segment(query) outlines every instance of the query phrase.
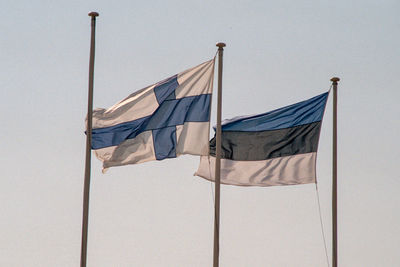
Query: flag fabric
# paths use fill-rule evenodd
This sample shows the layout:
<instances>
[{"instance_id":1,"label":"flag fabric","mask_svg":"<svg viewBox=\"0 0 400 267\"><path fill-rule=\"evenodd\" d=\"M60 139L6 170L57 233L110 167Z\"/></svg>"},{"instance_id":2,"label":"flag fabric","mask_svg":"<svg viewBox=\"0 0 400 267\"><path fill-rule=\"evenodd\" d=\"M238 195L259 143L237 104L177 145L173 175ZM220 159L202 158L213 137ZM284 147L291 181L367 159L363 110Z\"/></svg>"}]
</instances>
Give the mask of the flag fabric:
<instances>
[{"instance_id":1,"label":"flag fabric","mask_svg":"<svg viewBox=\"0 0 400 267\"><path fill-rule=\"evenodd\" d=\"M316 183L316 156L322 120L329 92L311 98L311 99L262 114L251 116L244 116L226 120L222 123L221 144L221 183L230 185L249 186L268 186ZM199 167L195 175L214 181L215 177L215 160L216 142L215 137L210 142L210 155L201 157Z\"/></svg>"},{"instance_id":2,"label":"flag fabric","mask_svg":"<svg viewBox=\"0 0 400 267\"><path fill-rule=\"evenodd\" d=\"M211 98L213 85L214 63L213 59L136 92L108 109L97 109L93 111L92 148L97 156L103 163L103 170L113 166L117 166L140 163L153 160L162 160L168 158L174 158L182 154L203 155L209 155L209 127Z\"/></svg>"}]
</instances>

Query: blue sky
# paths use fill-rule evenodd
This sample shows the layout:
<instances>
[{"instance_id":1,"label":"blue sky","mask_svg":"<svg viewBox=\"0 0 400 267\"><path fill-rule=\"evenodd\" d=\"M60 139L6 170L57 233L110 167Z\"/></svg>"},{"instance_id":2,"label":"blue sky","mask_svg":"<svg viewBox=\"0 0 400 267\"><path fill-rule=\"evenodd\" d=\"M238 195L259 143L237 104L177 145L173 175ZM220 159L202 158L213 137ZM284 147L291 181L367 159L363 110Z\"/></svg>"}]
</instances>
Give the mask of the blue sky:
<instances>
[{"instance_id":1,"label":"blue sky","mask_svg":"<svg viewBox=\"0 0 400 267\"><path fill-rule=\"evenodd\" d=\"M400 131L398 100L400 96L398 73L400 66L399 1L173 1L21 1L1 3L0 98L1 127L0 136L1 166L0 193L0 266L75 266L79 265L85 144L84 119L86 114L90 31L89 11L100 12L97 21L94 106L106 108L135 91L210 59L216 54L216 42L225 41L223 89L223 118L263 112L303 100L329 90L332 76L340 77L338 110L339 166L339 265L353 267L400 266L397 248L400 238L399 194L400 178L397 165L400 158L398 135ZM213 224L213 192L210 183L193 175L199 162L198 157L184 156L177 159L113 168L102 175L100 162L93 157L89 227L88 266L210 266L212 262ZM221 187L221 266L327 266L320 223L315 185L260 188ZM321 135L317 168L322 220L330 259L331 225L330 205L331 173L332 103L329 99ZM215 102L211 122L215 123Z\"/></svg>"}]
</instances>

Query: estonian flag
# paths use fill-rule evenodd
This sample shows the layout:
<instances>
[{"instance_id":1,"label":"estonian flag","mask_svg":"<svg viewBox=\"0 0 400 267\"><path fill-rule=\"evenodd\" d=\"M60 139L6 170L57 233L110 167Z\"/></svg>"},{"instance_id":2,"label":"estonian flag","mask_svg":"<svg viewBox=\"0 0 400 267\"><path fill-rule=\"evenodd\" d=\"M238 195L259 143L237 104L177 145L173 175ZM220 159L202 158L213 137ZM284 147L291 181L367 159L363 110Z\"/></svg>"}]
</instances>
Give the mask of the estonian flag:
<instances>
[{"instance_id":1,"label":"estonian flag","mask_svg":"<svg viewBox=\"0 0 400 267\"><path fill-rule=\"evenodd\" d=\"M316 183L316 155L322 120L329 92L327 92L307 100L266 113L252 116L238 117L222 122L221 149L221 183L225 184L247 186L266 186ZM215 177L215 160L216 142L214 137L210 142L210 155L201 157L200 165L195 175L214 181Z\"/></svg>"},{"instance_id":2,"label":"estonian flag","mask_svg":"<svg viewBox=\"0 0 400 267\"><path fill-rule=\"evenodd\" d=\"M108 109L96 109L93 113L92 148L97 156L103 163L103 170L113 166L118 166L176 157L182 154L203 155L209 155L209 129L211 94L213 85L214 63L213 59L134 93Z\"/></svg>"}]
</instances>

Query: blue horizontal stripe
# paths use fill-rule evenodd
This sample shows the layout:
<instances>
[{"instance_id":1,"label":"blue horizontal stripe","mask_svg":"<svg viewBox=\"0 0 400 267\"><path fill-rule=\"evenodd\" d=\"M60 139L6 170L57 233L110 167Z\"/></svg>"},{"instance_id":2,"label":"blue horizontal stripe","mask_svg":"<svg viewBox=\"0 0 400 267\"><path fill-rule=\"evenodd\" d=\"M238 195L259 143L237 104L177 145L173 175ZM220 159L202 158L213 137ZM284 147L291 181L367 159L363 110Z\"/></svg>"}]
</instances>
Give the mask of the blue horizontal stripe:
<instances>
[{"instance_id":1,"label":"blue horizontal stripe","mask_svg":"<svg viewBox=\"0 0 400 267\"><path fill-rule=\"evenodd\" d=\"M152 130L171 126L182 125L186 122L202 122L209 121L209 112L210 108L211 95L207 94L203 94L205 95L194 96L173 100L166 100L157 110L151 117L146 126L146 130Z\"/></svg>"},{"instance_id":2,"label":"blue horizontal stripe","mask_svg":"<svg viewBox=\"0 0 400 267\"><path fill-rule=\"evenodd\" d=\"M323 116L327 99L329 92L327 92L304 101L288 106L284 107L265 113L253 116L239 118L231 121L228 121L222 125L222 131L245 131L252 132L283 129L307 124L315 122L321 121Z\"/></svg>"},{"instance_id":3,"label":"blue horizontal stripe","mask_svg":"<svg viewBox=\"0 0 400 267\"><path fill-rule=\"evenodd\" d=\"M109 127L93 129L92 132L92 149L98 149L119 144L125 140L135 138L139 133L143 132L144 124L148 121L150 116L144 117L136 120L124 123Z\"/></svg>"},{"instance_id":4,"label":"blue horizontal stripe","mask_svg":"<svg viewBox=\"0 0 400 267\"><path fill-rule=\"evenodd\" d=\"M134 138L141 133L148 130L155 130L178 125L182 125L186 122L204 122L209 121L210 113L211 94L205 94L203 95L194 96L171 100L165 100L154 113L150 116L108 127L102 128L97 128L92 130L92 149L98 149L106 147L118 145L125 140Z\"/></svg>"}]
</instances>

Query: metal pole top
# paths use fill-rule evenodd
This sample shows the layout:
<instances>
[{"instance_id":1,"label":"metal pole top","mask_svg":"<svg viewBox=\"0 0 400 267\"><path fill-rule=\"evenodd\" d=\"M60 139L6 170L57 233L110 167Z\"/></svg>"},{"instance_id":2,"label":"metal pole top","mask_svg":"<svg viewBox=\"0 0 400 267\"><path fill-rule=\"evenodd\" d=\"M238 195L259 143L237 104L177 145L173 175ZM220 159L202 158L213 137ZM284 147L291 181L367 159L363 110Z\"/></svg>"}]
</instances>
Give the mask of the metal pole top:
<instances>
[{"instance_id":1,"label":"metal pole top","mask_svg":"<svg viewBox=\"0 0 400 267\"><path fill-rule=\"evenodd\" d=\"M329 80L332 81L332 83L337 85L338 81L340 81L340 78L336 77L334 77Z\"/></svg>"},{"instance_id":2,"label":"metal pole top","mask_svg":"<svg viewBox=\"0 0 400 267\"><path fill-rule=\"evenodd\" d=\"M222 48L226 46L226 44L224 43L220 42L215 45L218 47L220 48L218 49L224 49Z\"/></svg>"},{"instance_id":3,"label":"metal pole top","mask_svg":"<svg viewBox=\"0 0 400 267\"><path fill-rule=\"evenodd\" d=\"M91 12L87 15L89 16L93 17L91 18L99 16L99 13L95 12Z\"/></svg>"}]
</instances>

